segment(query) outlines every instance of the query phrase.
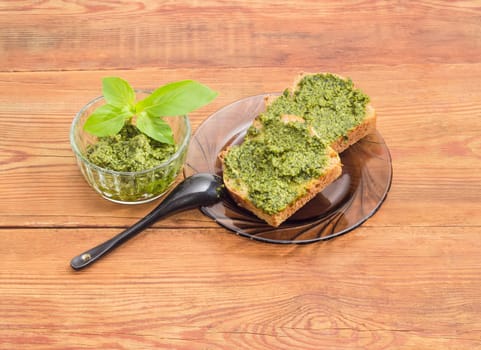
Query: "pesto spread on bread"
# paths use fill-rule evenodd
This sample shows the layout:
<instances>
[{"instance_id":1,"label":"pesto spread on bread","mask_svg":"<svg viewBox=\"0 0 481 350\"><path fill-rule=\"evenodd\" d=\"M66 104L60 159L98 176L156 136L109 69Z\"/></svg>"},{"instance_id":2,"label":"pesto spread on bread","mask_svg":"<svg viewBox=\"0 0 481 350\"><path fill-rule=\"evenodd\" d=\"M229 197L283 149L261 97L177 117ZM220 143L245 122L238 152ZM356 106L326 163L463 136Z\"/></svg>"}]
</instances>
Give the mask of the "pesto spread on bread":
<instances>
[{"instance_id":1,"label":"pesto spread on bread","mask_svg":"<svg viewBox=\"0 0 481 350\"><path fill-rule=\"evenodd\" d=\"M292 89L287 89L279 96L269 96L265 97L266 109L256 117L247 132L242 144L230 146L219 154L222 163L224 183L235 202L250 211L273 227L277 227L313 198L342 174L340 153L367 135L375 131L376 125L376 113L367 96L354 87L351 80L329 73L314 74L302 73L296 78Z\"/></svg>"},{"instance_id":2,"label":"pesto spread on bread","mask_svg":"<svg viewBox=\"0 0 481 350\"><path fill-rule=\"evenodd\" d=\"M276 213L284 209L293 201L304 194L306 190L305 185L310 179L320 176L328 161L327 146L321 138L310 136L307 124L302 121L292 121L285 122L278 118L272 118L267 114L261 116L263 122L261 131L253 126L249 129L244 142L231 148L225 160L224 172L230 179L239 179L239 186L247 186L248 196L254 205L269 214Z\"/></svg>"},{"instance_id":3,"label":"pesto spread on bread","mask_svg":"<svg viewBox=\"0 0 481 350\"><path fill-rule=\"evenodd\" d=\"M361 123L365 115L366 106L369 102L369 97L359 90L353 87L353 83L351 79L343 79L332 74L316 74L306 76L299 82L296 90L291 98L293 102L302 112L301 116L312 125L317 134L326 139L329 143L341 137L345 136L347 132Z\"/></svg>"},{"instance_id":4,"label":"pesto spread on bread","mask_svg":"<svg viewBox=\"0 0 481 350\"><path fill-rule=\"evenodd\" d=\"M258 115L248 130L242 144L230 147L223 155L224 178L229 185L229 191L234 192L238 202L255 211L260 210L271 217L256 213L275 226L282 222L272 218L279 213L283 221L287 217L284 213L291 213L297 208L296 203L305 203L305 198L310 198L324 187L323 176L331 182L340 174L340 161L332 146L341 140L347 140L337 149L344 149L373 129L375 119L366 120L369 97L354 87L352 81L329 73L304 75L297 81L293 90L286 89L283 94L268 101L266 110ZM338 169L333 161L333 151L337 159Z\"/></svg>"}]
</instances>

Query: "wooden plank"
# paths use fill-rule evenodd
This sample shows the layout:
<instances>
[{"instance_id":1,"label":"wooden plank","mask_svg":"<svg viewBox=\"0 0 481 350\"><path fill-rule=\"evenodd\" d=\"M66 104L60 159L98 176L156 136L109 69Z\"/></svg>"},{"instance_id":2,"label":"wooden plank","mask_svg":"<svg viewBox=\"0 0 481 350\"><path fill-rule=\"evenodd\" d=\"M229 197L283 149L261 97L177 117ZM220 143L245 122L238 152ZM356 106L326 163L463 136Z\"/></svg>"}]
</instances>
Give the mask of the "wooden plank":
<instances>
[{"instance_id":1,"label":"wooden plank","mask_svg":"<svg viewBox=\"0 0 481 350\"><path fill-rule=\"evenodd\" d=\"M394 174L393 186L383 209L366 225L480 225L481 193L480 183L481 125L481 111L478 106L481 96L476 77L481 68L479 64L456 65L362 66L337 73L349 76L370 95L379 115L378 129L384 137L392 153ZM0 73L0 102L4 107L0 113L0 190L2 194L0 226L75 226L104 225L127 226L149 211L154 204L126 208L100 199L86 184L77 168L68 140L69 127L75 113L90 99L99 94L101 78L105 72L61 72L55 73ZM214 102L190 115L194 129L215 110L240 98L270 91L280 91L289 84L298 71L294 68L244 69L214 69L114 71L114 75L120 75L139 87L152 88L165 82L185 78L194 78L207 84L221 93ZM209 220L195 211L176 218L189 226L204 224Z\"/></svg>"},{"instance_id":2,"label":"wooden plank","mask_svg":"<svg viewBox=\"0 0 481 350\"><path fill-rule=\"evenodd\" d=\"M479 348L481 300L479 292L481 263L479 257L481 229L477 227L468 232L463 228L398 227L394 230L373 227L359 230L329 242L298 246L257 243L216 229L187 229L180 231L153 229L135 238L87 270L76 272L69 270L68 261L81 250L114 234L113 229L46 229L0 230L2 265L0 280L2 288L0 328L0 348L12 348L19 344L40 349L55 349L100 347L121 349L136 348L202 348L221 349L244 348L257 349L318 348L341 347L346 349L425 348Z\"/></svg>"},{"instance_id":3,"label":"wooden plank","mask_svg":"<svg viewBox=\"0 0 481 350\"><path fill-rule=\"evenodd\" d=\"M36 2L5 2L0 5L0 70L5 71L34 71L124 69L153 67L170 68L193 67L257 67L282 66L287 67L313 65L331 70L335 67L357 64L439 63L456 63L479 62L481 58L480 27L481 9L476 2L458 2L454 4L441 1L393 2L365 1L357 2L347 1L325 2L285 0L280 3L257 0L248 2L198 1L126 1L93 3L87 2L68 2L56 0Z\"/></svg>"}]
</instances>

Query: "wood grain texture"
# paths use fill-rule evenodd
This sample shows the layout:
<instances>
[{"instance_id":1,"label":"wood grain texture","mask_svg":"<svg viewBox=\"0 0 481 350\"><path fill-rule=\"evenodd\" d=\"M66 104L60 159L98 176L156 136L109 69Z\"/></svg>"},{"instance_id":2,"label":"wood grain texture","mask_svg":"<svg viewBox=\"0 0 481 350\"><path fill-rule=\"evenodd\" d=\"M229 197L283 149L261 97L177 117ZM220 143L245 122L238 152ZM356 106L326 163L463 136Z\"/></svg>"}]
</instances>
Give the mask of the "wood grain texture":
<instances>
[{"instance_id":1,"label":"wood grain texture","mask_svg":"<svg viewBox=\"0 0 481 350\"><path fill-rule=\"evenodd\" d=\"M481 6L475 1L456 4L443 1L333 1L323 4L313 1L292 1L271 2L259 0L245 1L102 1L52 1L34 1L7 2L0 6L0 47L3 60L2 70L29 71L120 69L151 67L171 68L192 67L229 67L302 66L309 62L334 65L382 63L387 64L436 62L441 63L479 62L481 58L479 37L475 37L481 20Z\"/></svg>"},{"instance_id":2,"label":"wood grain texture","mask_svg":"<svg viewBox=\"0 0 481 350\"><path fill-rule=\"evenodd\" d=\"M93 230L80 229L22 230L14 236L2 229L0 236L5 244L0 249L3 267L1 275L3 293L0 304L4 316L0 319L0 347L9 348L20 338L28 345L39 349L89 348L94 344L102 348L122 349L137 348L287 349L292 348L313 349L334 347L348 349L422 348L475 348L479 344L480 314L479 292L473 286L481 283L479 254L481 229L476 228L469 234L458 228L439 228L434 236L428 228L403 228L389 231L382 228L361 228L351 235L319 245L288 246L270 245L247 241L218 228L175 232L159 229L150 230L88 270L76 274L64 263L81 248L114 234L111 229ZM18 270L18 261L23 261L22 270Z\"/></svg>"},{"instance_id":3,"label":"wood grain texture","mask_svg":"<svg viewBox=\"0 0 481 350\"><path fill-rule=\"evenodd\" d=\"M362 349L481 349L481 169L481 7L478 1L275 1L116 1L0 1L0 349ZM87 270L76 273L67 265L73 256L107 239L139 219L158 203L124 207L102 199L87 186L78 169L68 139L72 117L86 102L99 95L102 76L121 76L138 88L152 88L174 80L196 79L220 92L217 100L190 115L194 131L212 112L243 97L283 90L300 71L331 71L349 77L369 95L378 113L378 129L391 151L394 176L390 194L379 212L356 230L332 241L307 245L275 245L256 242L232 234L196 210L177 214L159 222Z\"/></svg>"},{"instance_id":4,"label":"wood grain texture","mask_svg":"<svg viewBox=\"0 0 481 350\"><path fill-rule=\"evenodd\" d=\"M475 214L481 210L480 192L481 174L481 111L475 101L481 101L481 92L472 77L473 71L481 71L481 64L449 65L431 66L426 74L426 65L416 65L388 67L372 66L338 72L353 78L371 97L379 115L378 129L384 137L393 156L394 180L388 200L375 225L481 225L481 216ZM56 226L127 225L150 210L154 204L126 208L101 200L87 185L77 168L68 140L69 127L75 113L90 99L99 94L102 72L64 72L52 77L50 73L0 73L0 89L6 92L0 99L6 110L0 112L0 132L4 133L0 139L2 176L0 182L3 189L0 211L6 214L0 217L0 224L7 226ZM240 98L271 91L279 91L288 85L297 70L280 68L252 69L203 69L165 70L137 70L133 72L117 72L137 86L149 89L153 81L165 82L190 77L200 80L220 92L220 96L212 104L193 113L191 118L194 129L215 110ZM197 225L196 220L205 220L185 215L188 225ZM13 80L14 75L20 75L23 81L29 81L29 85ZM44 91L47 84L54 87L46 97ZM65 215L65 206L71 208L69 215ZM21 121L15 123L15 116L21 116ZM36 109L24 110L29 105ZM115 215L116 221L108 220ZM218 128L229 128L227 124ZM402 211L403 216L395 215Z\"/></svg>"}]
</instances>

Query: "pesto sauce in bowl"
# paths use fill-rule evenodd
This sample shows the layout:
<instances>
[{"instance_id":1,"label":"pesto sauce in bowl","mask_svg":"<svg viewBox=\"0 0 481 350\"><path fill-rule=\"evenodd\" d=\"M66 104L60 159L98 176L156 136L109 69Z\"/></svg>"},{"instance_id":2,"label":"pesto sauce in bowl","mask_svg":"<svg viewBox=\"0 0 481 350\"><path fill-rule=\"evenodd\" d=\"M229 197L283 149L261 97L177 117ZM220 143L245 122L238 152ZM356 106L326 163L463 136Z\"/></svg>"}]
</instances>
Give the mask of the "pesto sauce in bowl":
<instances>
[{"instance_id":1,"label":"pesto sauce in bowl","mask_svg":"<svg viewBox=\"0 0 481 350\"><path fill-rule=\"evenodd\" d=\"M248 129L244 142L231 148L225 158L224 170L228 178L233 179L238 185L241 191L246 191L249 200L258 208L270 215L280 212L298 198L305 194L305 185L313 179L321 176L329 158L329 150L328 146L361 123L365 116L366 106L369 102L369 97L354 87L351 79L343 79L335 75L327 74L306 75L298 84L294 92L286 90L267 107L265 111L258 116L255 123ZM285 115L297 117L283 119Z\"/></svg>"},{"instance_id":2,"label":"pesto sauce in bowl","mask_svg":"<svg viewBox=\"0 0 481 350\"><path fill-rule=\"evenodd\" d=\"M128 204L137 204L149 202L163 195L175 181L183 166L187 152L190 139L191 128L189 119L187 115L167 118L174 135L175 145L164 144L154 140L144 134L140 134L134 126L127 123L118 135L107 137L95 137L83 130L84 123L94 110L105 103L103 97L98 97L87 104L75 117L71 127L70 136L70 141L80 169L85 179L92 188L104 198L117 203Z\"/></svg>"},{"instance_id":3,"label":"pesto sauce in bowl","mask_svg":"<svg viewBox=\"0 0 481 350\"><path fill-rule=\"evenodd\" d=\"M100 137L97 142L88 146L86 152L85 157L91 162L97 166L110 170L121 172L135 172L147 170L155 167L161 164L170 158L177 150L177 145L172 145L159 142L140 132L136 127L128 122L117 135L112 136Z\"/></svg>"}]
</instances>

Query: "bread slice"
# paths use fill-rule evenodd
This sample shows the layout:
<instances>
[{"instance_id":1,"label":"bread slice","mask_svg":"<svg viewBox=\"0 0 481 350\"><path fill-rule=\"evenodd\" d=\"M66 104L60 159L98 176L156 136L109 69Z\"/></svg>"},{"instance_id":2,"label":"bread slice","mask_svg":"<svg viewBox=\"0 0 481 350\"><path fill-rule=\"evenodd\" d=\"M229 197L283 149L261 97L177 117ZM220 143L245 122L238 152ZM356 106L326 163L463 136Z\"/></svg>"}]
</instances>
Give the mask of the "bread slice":
<instances>
[{"instance_id":1,"label":"bread slice","mask_svg":"<svg viewBox=\"0 0 481 350\"><path fill-rule=\"evenodd\" d=\"M343 151L362 138L375 130L376 126L376 117L375 110L369 102L366 106L363 119L357 124L340 137L334 140L327 141L329 145L324 149L328 158L327 164L323 167L321 175L305 181L302 185L304 190L302 194L290 202L286 207L279 211L274 213L268 213L254 203L249 194L249 189L241 179L230 177L226 174L226 164L225 160L230 152L230 148L226 149L220 154L220 158L224 171L224 184L234 200L240 206L250 211L273 227L277 227L313 198L336 179L340 176L342 171L339 153ZM300 123L305 122L303 117L290 113L280 114L280 120L284 123ZM250 129L256 129L254 135L262 134L264 126L261 115L255 118ZM312 75L312 73L302 73L296 79L292 88L288 91L292 97L299 87L299 83L306 75ZM265 100L266 108L273 104L280 96L268 96ZM310 136L314 138L322 138L311 125L307 129ZM245 140L252 139L252 136L248 135ZM338 77L342 79L346 78Z\"/></svg>"},{"instance_id":2,"label":"bread slice","mask_svg":"<svg viewBox=\"0 0 481 350\"><path fill-rule=\"evenodd\" d=\"M376 111L370 102L366 106L364 120L342 136L330 143L330 145L336 152L341 153L349 147L364 137L372 133L376 130ZM296 77L292 86L289 90L292 95L299 88L299 84L304 77L312 75L321 74L323 73L309 73L303 72ZM271 104L279 97L274 95L270 95L265 97L264 101L267 109L267 107ZM328 73L341 79L347 80L347 78L336 74Z\"/></svg>"},{"instance_id":3,"label":"bread slice","mask_svg":"<svg viewBox=\"0 0 481 350\"><path fill-rule=\"evenodd\" d=\"M305 194L299 197L284 209L274 214L269 214L253 204L249 197L247 188L233 179L224 176L224 183L231 196L238 205L248 210L267 223L271 226L277 227L313 198L331 183L341 175L342 171L340 159L338 153L329 148L329 159L328 163L324 169L324 173L320 177L310 180L304 185L306 190ZM222 161L224 159L229 150L229 148L221 153L220 158Z\"/></svg>"}]
</instances>

